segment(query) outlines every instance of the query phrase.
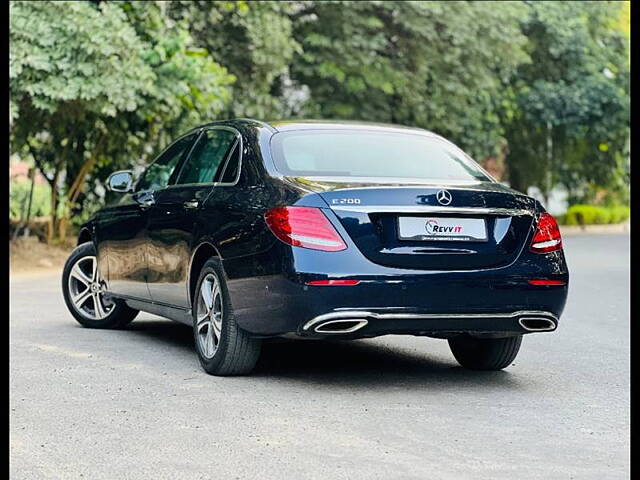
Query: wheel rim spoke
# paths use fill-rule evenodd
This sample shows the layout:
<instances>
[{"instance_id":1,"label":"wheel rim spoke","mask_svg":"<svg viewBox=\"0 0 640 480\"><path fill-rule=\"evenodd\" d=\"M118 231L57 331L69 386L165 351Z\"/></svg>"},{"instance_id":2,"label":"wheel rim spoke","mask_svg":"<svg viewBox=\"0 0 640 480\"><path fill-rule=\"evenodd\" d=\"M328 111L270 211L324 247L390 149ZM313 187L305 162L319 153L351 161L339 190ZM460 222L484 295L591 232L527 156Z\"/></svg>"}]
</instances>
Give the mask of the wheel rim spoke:
<instances>
[{"instance_id":1,"label":"wheel rim spoke","mask_svg":"<svg viewBox=\"0 0 640 480\"><path fill-rule=\"evenodd\" d=\"M219 298L219 285L217 281L215 281L213 285L212 291L211 296L212 294L211 305L211 309L215 309L216 303L216 302Z\"/></svg>"},{"instance_id":2,"label":"wheel rim spoke","mask_svg":"<svg viewBox=\"0 0 640 480\"><path fill-rule=\"evenodd\" d=\"M73 267L70 274L71 276L87 287L89 287L92 281L92 279L85 274L80 268L78 263L76 263Z\"/></svg>"},{"instance_id":3,"label":"wheel rim spoke","mask_svg":"<svg viewBox=\"0 0 640 480\"><path fill-rule=\"evenodd\" d=\"M198 332L208 323L209 319L209 315L206 311L205 313L199 314L198 313L197 322L197 326Z\"/></svg>"},{"instance_id":4,"label":"wheel rim spoke","mask_svg":"<svg viewBox=\"0 0 640 480\"><path fill-rule=\"evenodd\" d=\"M91 265L91 279L93 282L97 282L99 280L98 276L97 263L95 257L90 257Z\"/></svg>"},{"instance_id":5,"label":"wheel rim spoke","mask_svg":"<svg viewBox=\"0 0 640 480\"><path fill-rule=\"evenodd\" d=\"M213 330L210 323L207 331L206 340L206 347L207 355L210 356L212 355L214 351Z\"/></svg>"},{"instance_id":6,"label":"wheel rim spoke","mask_svg":"<svg viewBox=\"0 0 640 480\"><path fill-rule=\"evenodd\" d=\"M101 295L96 293L93 297L95 312L97 318L100 319L104 318L106 316L106 312L103 305L102 304L102 300Z\"/></svg>"},{"instance_id":7,"label":"wheel rim spoke","mask_svg":"<svg viewBox=\"0 0 640 480\"><path fill-rule=\"evenodd\" d=\"M212 283L208 282L206 278L202 284L201 289L201 293L205 308L207 312L211 309L213 301L212 291L213 289Z\"/></svg>"},{"instance_id":8,"label":"wheel rim spoke","mask_svg":"<svg viewBox=\"0 0 640 480\"><path fill-rule=\"evenodd\" d=\"M73 297L72 301L77 308L80 309L88 299L92 297L91 291L88 287L87 289Z\"/></svg>"}]
</instances>

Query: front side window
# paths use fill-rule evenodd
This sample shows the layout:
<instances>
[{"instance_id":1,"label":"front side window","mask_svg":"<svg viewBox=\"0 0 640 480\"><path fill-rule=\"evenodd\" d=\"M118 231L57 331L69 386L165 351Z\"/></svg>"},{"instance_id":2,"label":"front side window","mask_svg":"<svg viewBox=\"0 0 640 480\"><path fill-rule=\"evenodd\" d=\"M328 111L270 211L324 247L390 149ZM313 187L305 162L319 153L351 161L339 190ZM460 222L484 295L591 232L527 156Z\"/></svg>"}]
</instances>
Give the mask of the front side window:
<instances>
[{"instance_id":1,"label":"front side window","mask_svg":"<svg viewBox=\"0 0 640 480\"><path fill-rule=\"evenodd\" d=\"M285 175L317 177L367 177L416 179L432 181L445 180L492 181L481 169L478 165L459 149L436 137L411 133L350 130L308 130L276 133L271 143L276 169Z\"/></svg>"},{"instance_id":2,"label":"front side window","mask_svg":"<svg viewBox=\"0 0 640 480\"><path fill-rule=\"evenodd\" d=\"M196 137L196 133L183 137L175 142L157 158L155 162L149 166L140 179L137 185L136 191L157 190L166 187L174 171L182 159L188 152L192 144Z\"/></svg>"},{"instance_id":3,"label":"front side window","mask_svg":"<svg viewBox=\"0 0 640 480\"><path fill-rule=\"evenodd\" d=\"M188 160L184 164L178 177L176 184L192 184L211 183L215 181L216 174L234 146L237 138L236 134L232 131L219 129L207 130L202 136L201 136Z\"/></svg>"}]
</instances>

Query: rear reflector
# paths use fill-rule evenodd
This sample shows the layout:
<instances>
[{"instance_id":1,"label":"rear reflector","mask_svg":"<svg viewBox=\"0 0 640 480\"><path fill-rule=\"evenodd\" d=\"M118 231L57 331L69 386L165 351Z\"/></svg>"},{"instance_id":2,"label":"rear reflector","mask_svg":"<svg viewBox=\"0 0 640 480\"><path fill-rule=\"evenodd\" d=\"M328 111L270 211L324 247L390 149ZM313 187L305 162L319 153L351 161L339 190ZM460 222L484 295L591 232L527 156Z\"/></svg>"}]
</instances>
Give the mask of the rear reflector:
<instances>
[{"instance_id":1,"label":"rear reflector","mask_svg":"<svg viewBox=\"0 0 640 480\"><path fill-rule=\"evenodd\" d=\"M306 282L307 285L318 286L351 286L359 284L359 280L315 280Z\"/></svg>"},{"instance_id":2,"label":"rear reflector","mask_svg":"<svg viewBox=\"0 0 640 480\"><path fill-rule=\"evenodd\" d=\"M277 238L289 245L324 251L344 251L347 247L343 240L320 208L308 207L277 207L268 211L265 215L265 220L268 226Z\"/></svg>"},{"instance_id":3,"label":"rear reflector","mask_svg":"<svg viewBox=\"0 0 640 480\"><path fill-rule=\"evenodd\" d=\"M537 227L531 243L530 250L536 253L548 253L562 249L562 241L560 231L556 221L549 213L542 213L539 218Z\"/></svg>"},{"instance_id":4,"label":"rear reflector","mask_svg":"<svg viewBox=\"0 0 640 480\"><path fill-rule=\"evenodd\" d=\"M566 285L566 282L559 280L537 279L532 279L527 282L531 285Z\"/></svg>"}]
</instances>

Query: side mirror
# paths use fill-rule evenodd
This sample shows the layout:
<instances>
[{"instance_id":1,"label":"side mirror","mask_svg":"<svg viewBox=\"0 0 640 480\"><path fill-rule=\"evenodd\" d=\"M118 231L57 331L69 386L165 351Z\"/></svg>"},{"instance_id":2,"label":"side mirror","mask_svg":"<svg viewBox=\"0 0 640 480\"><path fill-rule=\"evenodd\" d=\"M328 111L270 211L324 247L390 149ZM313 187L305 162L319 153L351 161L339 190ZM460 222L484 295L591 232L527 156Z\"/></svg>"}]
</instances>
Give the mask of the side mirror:
<instances>
[{"instance_id":1,"label":"side mirror","mask_svg":"<svg viewBox=\"0 0 640 480\"><path fill-rule=\"evenodd\" d=\"M128 170L123 170L114 172L108 177L107 182L107 189L114 192L127 193L132 191L133 187L133 175L132 171Z\"/></svg>"}]
</instances>

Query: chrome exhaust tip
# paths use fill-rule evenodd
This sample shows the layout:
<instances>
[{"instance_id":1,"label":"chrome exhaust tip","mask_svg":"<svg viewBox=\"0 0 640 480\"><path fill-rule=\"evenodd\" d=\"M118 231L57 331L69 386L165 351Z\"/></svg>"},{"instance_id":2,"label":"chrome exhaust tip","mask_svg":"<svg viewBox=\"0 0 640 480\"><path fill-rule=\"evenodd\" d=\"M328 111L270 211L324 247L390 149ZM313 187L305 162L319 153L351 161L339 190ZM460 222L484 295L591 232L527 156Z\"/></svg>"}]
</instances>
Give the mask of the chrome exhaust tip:
<instances>
[{"instance_id":1,"label":"chrome exhaust tip","mask_svg":"<svg viewBox=\"0 0 640 480\"><path fill-rule=\"evenodd\" d=\"M557 327L557 323L551 319L538 317L526 317L518 319L519 323L525 330L534 332L549 331L554 331Z\"/></svg>"},{"instance_id":2,"label":"chrome exhaust tip","mask_svg":"<svg viewBox=\"0 0 640 480\"><path fill-rule=\"evenodd\" d=\"M345 334L354 332L366 326L369 322L365 319L341 319L337 320L332 320L320 323L314 327L313 331L316 333L325 334Z\"/></svg>"}]
</instances>

